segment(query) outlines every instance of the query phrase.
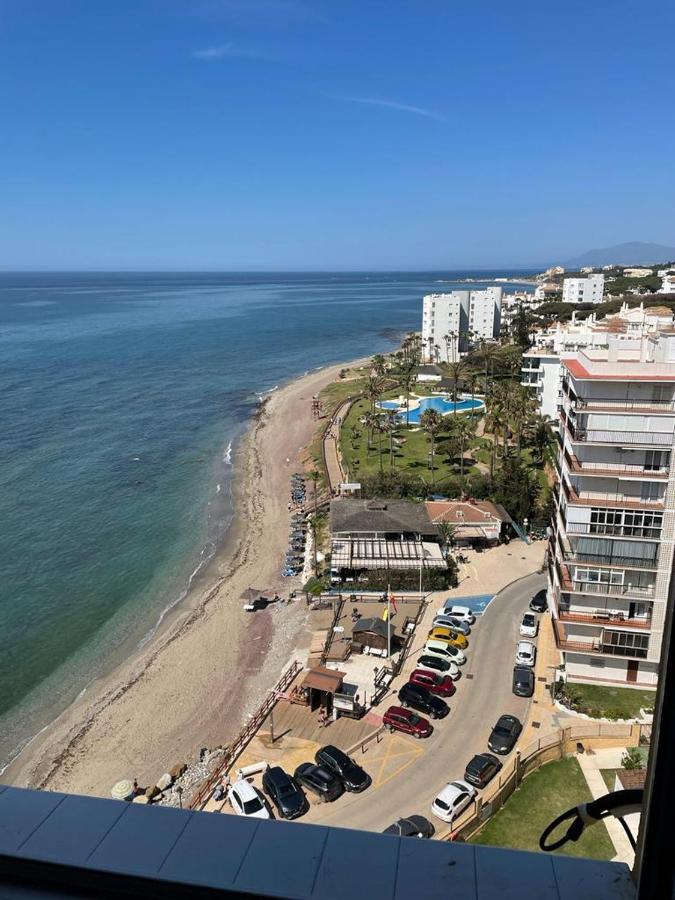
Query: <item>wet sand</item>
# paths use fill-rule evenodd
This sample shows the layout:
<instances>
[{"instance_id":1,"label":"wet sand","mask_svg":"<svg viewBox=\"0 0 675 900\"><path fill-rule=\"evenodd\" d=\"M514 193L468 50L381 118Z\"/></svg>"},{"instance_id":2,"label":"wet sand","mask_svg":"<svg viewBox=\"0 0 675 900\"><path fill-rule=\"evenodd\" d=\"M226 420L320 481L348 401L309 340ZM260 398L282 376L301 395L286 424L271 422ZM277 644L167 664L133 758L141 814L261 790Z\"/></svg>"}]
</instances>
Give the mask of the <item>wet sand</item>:
<instances>
[{"instance_id":1,"label":"wet sand","mask_svg":"<svg viewBox=\"0 0 675 900\"><path fill-rule=\"evenodd\" d=\"M108 676L95 683L15 759L3 775L3 783L109 797L111 785L122 778L137 778L140 784L152 784L175 763L195 761L201 746L212 748L228 742L292 660L306 620L306 606L303 598L252 614L243 611L242 592L250 586L284 594L299 581L280 577L289 529L289 475L304 468L305 450L317 426L311 410L311 397L336 378L343 364L303 376L270 396L235 453L234 500L236 515L225 542L204 576L148 645Z\"/></svg>"}]
</instances>

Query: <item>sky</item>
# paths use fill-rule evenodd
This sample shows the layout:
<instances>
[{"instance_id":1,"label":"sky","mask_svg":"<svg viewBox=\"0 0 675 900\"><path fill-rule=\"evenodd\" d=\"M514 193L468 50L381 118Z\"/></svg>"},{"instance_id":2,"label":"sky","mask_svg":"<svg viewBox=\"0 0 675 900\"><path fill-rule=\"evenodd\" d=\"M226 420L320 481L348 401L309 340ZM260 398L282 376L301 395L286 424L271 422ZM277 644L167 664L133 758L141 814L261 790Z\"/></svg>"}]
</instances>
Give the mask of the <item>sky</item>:
<instances>
[{"instance_id":1,"label":"sky","mask_svg":"<svg viewBox=\"0 0 675 900\"><path fill-rule=\"evenodd\" d=\"M359 270L526 266L563 260L593 248L636 240L675 245L675 2L661 0L572 0L556 3L528 0L386 0L0 0L0 269L222 269Z\"/></svg>"}]
</instances>

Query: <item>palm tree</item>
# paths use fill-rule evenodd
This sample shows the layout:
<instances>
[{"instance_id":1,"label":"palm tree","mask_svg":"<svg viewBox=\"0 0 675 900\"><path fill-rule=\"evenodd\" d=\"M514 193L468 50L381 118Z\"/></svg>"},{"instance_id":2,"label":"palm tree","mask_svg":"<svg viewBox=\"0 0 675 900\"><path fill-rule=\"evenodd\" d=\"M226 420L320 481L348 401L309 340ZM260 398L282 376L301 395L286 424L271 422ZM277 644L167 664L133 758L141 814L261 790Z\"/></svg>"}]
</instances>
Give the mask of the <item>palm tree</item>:
<instances>
[{"instance_id":1,"label":"palm tree","mask_svg":"<svg viewBox=\"0 0 675 900\"><path fill-rule=\"evenodd\" d=\"M468 417L463 415L457 418L453 423L453 429L456 434L460 450L460 477L463 482L464 474L464 456L467 446L474 435L476 427L474 421Z\"/></svg>"},{"instance_id":2,"label":"palm tree","mask_svg":"<svg viewBox=\"0 0 675 900\"><path fill-rule=\"evenodd\" d=\"M372 411L367 411L363 417L364 425L366 426L367 436L367 457L369 457L372 446L373 433L378 421L378 415Z\"/></svg>"},{"instance_id":3,"label":"palm tree","mask_svg":"<svg viewBox=\"0 0 675 900\"><path fill-rule=\"evenodd\" d=\"M374 424L373 426L378 435L378 447L379 469L382 473L382 437L386 430L386 420L384 414L376 414Z\"/></svg>"},{"instance_id":4,"label":"palm tree","mask_svg":"<svg viewBox=\"0 0 675 900\"><path fill-rule=\"evenodd\" d=\"M484 339L481 343L481 354L484 361L485 397L486 403L489 391L488 372L489 367L491 371L491 375L493 374L495 358L499 355L499 349L495 344L487 343Z\"/></svg>"},{"instance_id":5,"label":"palm tree","mask_svg":"<svg viewBox=\"0 0 675 900\"><path fill-rule=\"evenodd\" d=\"M308 477L312 481L313 487L314 517L316 516L318 503L317 492L318 483L320 479L321 475L317 469L314 469L309 472Z\"/></svg>"},{"instance_id":6,"label":"palm tree","mask_svg":"<svg viewBox=\"0 0 675 900\"><path fill-rule=\"evenodd\" d=\"M456 527L452 524L446 521L437 522L437 529L441 544L441 548L445 556L447 553L447 549L452 546L456 533Z\"/></svg>"},{"instance_id":7,"label":"palm tree","mask_svg":"<svg viewBox=\"0 0 675 900\"><path fill-rule=\"evenodd\" d=\"M410 396L414 382L415 384L415 373L413 365L402 368L404 369L399 377L399 383L404 391L406 399L406 428L410 428L409 415L409 408Z\"/></svg>"},{"instance_id":8,"label":"palm tree","mask_svg":"<svg viewBox=\"0 0 675 900\"><path fill-rule=\"evenodd\" d=\"M546 450L548 448L551 438L551 431L549 422L546 417L539 416L536 420L531 436L532 447L536 452L537 457L540 463L543 463Z\"/></svg>"},{"instance_id":9,"label":"palm tree","mask_svg":"<svg viewBox=\"0 0 675 900\"><path fill-rule=\"evenodd\" d=\"M435 476L434 477L435 439L437 434L444 424L443 417L435 410L429 409L424 411L420 419L420 423L424 431L428 434L431 445L430 455L431 475L431 483L434 484Z\"/></svg>"},{"instance_id":10,"label":"palm tree","mask_svg":"<svg viewBox=\"0 0 675 900\"><path fill-rule=\"evenodd\" d=\"M376 402L378 401L382 393L383 386L383 382L381 378L370 376L367 380L362 392L370 402L371 412L374 411Z\"/></svg>"},{"instance_id":11,"label":"palm tree","mask_svg":"<svg viewBox=\"0 0 675 900\"><path fill-rule=\"evenodd\" d=\"M457 385L460 378L466 369L466 363L461 359L457 361L449 364L450 372L453 382L453 402L455 403L455 407L452 412L456 415L457 391Z\"/></svg>"},{"instance_id":12,"label":"palm tree","mask_svg":"<svg viewBox=\"0 0 675 900\"><path fill-rule=\"evenodd\" d=\"M400 424L398 414L395 410L388 410L385 415L384 422L384 430L388 433L389 437L390 467L394 468L394 437L396 430Z\"/></svg>"},{"instance_id":13,"label":"palm tree","mask_svg":"<svg viewBox=\"0 0 675 900\"><path fill-rule=\"evenodd\" d=\"M386 368L386 362L385 357L381 354L376 354L371 361L371 365L372 371L376 376L381 377L385 374Z\"/></svg>"},{"instance_id":14,"label":"palm tree","mask_svg":"<svg viewBox=\"0 0 675 900\"><path fill-rule=\"evenodd\" d=\"M475 411L473 407L473 403L475 402L475 393L478 382L478 377L475 372L471 372L469 376L468 381L471 393L472 406L471 413L470 412L472 418L475 416Z\"/></svg>"}]
</instances>

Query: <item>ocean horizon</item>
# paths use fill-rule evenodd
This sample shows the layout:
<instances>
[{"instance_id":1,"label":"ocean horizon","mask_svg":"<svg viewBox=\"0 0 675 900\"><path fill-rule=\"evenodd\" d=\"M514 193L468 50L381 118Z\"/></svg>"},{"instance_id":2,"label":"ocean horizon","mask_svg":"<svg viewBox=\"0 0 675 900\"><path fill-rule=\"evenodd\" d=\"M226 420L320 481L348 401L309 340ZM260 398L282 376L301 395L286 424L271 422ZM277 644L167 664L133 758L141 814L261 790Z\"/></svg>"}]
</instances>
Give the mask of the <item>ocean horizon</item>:
<instances>
[{"instance_id":1,"label":"ocean horizon","mask_svg":"<svg viewBox=\"0 0 675 900\"><path fill-rule=\"evenodd\" d=\"M33 272L0 272L0 633L3 640L0 671L0 770L92 682L151 639L166 612L182 600L190 584L222 544L234 514L230 493L237 448L262 396L300 375L324 366L393 349L403 334L420 328L422 295L472 279L472 288L494 282L495 275L517 278L524 270L493 270L436 272Z\"/></svg>"}]
</instances>

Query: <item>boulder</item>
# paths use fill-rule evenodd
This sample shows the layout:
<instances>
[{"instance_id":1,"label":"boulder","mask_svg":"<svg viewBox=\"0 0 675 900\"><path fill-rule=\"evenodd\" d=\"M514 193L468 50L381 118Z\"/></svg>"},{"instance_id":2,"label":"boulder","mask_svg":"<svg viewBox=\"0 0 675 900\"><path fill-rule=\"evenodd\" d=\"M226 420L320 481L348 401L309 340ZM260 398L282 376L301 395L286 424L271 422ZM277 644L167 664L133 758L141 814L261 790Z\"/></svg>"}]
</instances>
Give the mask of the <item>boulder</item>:
<instances>
[{"instance_id":1,"label":"boulder","mask_svg":"<svg viewBox=\"0 0 675 900\"><path fill-rule=\"evenodd\" d=\"M169 770L170 777L174 780L180 777L184 774L187 769L187 765L185 763L181 763L176 765Z\"/></svg>"},{"instance_id":2,"label":"boulder","mask_svg":"<svg viewBox=\"0 0 675 900\"><path fill-rule=\"evenodd\" d=\"M158 780L156 786L160 791L164 791L173 783L174 779L171 773L164 773Z\"/></svg>"}]
</instances>

